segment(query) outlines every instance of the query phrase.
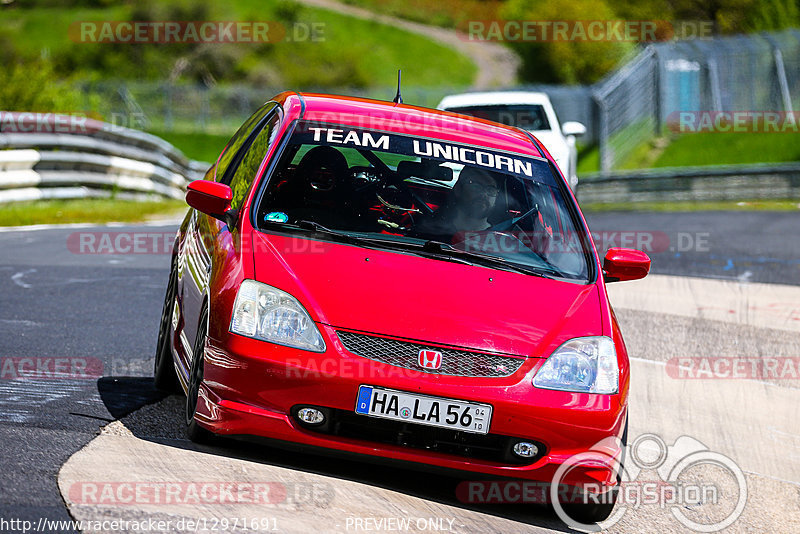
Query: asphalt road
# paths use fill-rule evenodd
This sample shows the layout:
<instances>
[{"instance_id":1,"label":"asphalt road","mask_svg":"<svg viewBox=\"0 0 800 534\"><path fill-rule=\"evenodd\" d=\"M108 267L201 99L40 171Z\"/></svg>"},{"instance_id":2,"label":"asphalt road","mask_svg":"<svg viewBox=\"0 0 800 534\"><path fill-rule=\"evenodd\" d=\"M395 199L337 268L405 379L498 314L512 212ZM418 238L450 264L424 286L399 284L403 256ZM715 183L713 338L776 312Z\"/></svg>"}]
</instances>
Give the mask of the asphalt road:
<instances>
[{"instance_id":1,"label":"asphalt road","mask_svg":"<svg viewBox=\"0 0 800 534\"><path fill-rule=\"evenodd\" d=\"M0 517L37 521L43 517L53 520L70 519L57 486L57 472L70 456L96 437L101 427L146 404L160 399L148 380L169 259L165 253L123 254L85 254L74 246L80 232L135 232L156 239L175 232L175 225L169 226L38 229L0 232L0 291L0 356L3 362L0 390L0 441L4 446L0 475L5 483L0 488ZM599 247L628 245L623 239L643 239L655 247L651 252L654 273L800 285L800 240L795 229L800 228L800 213L732 212L680 214L595 214L588 217L591 230L601 237ZM389 472L393 487L413 493L422 483L412 474L399 470ZM358 466L344 466L338 476L351 479ZM41 379L18 375L36 368ZM557 523L544 517L540 526L555 528ZM638 231L633 237L613 233ZM287 455L284 461L296 466Z\"/></svg>"},{"instance_id":2,"label":"asphalt road","mask_svg":"<svg viewBox=\"0 0 800 534\"><path fill-rule=\"evenodd\" d=\"M614 246L630 246L646 250L652 258L652 273L760 282L800 285L800 209L796 212L704 212L682 213L586 213L587 221L599 249Z\"/></svg>"},{"instance_id":3,"label":"asphalt road","mask_svg":"<svg viewBox=\"0 0 800 534\"><path fill-rule=\"evenodd\" d=\"M41 517L66 520L70 519L57 488L56 477L61 464L96 435L102 426L126 413L158 398L148 379L159 318L169 260L167 256L150 254L113 256L77 254L67 249L68 236L84 230L75 228L47 230L0 232L0 295L0 375L0 442L3 450L0 471L0 517L37 521ZM114 385L112 376L139 376ZM176 231L172 227L138 229L147 232ZM28 379L24 373L36 373L42 378ZM131 229L103 228L110 231L126 231Z\"/></svg>"}]
</instances>

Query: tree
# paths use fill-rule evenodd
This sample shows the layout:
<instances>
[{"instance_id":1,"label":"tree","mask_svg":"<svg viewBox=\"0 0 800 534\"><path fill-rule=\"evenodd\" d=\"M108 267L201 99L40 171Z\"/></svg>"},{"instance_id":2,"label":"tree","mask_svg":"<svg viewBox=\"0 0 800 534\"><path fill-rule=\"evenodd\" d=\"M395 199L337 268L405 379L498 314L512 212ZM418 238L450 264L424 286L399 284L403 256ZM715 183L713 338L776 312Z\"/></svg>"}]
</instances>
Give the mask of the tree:
<instances>
[{"instance_id":1,"label":"tree","mask_svg":"<svg viewBox=\"0 0 800 534\"><path fill-rule=\"evenodd\" d=\"M593 83L611 70L634 48L634 44L609 38L597 39L579 32L570 32L567 39L545 40L516 40L509 43L522 58L519 76L523 81L538 83ZM510 0L501 11L501 16L507 20L547 23L557 21L566 22L572 27L582 26L585 30L588 21L614 21L617 17L603 0L572 0L566 3L559 0Z\"/></svg>"}]
</instances>

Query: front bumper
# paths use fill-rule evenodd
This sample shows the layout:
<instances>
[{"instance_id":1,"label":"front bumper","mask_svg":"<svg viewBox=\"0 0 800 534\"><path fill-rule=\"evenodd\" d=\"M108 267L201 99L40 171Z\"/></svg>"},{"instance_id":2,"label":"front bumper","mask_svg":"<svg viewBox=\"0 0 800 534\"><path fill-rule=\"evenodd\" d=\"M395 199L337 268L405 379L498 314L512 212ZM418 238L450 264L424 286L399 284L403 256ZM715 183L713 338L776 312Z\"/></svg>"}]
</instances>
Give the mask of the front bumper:
<instances>
[{"instance_id":1,"label":"front bumper","mask_svg":"<svg viewBox=\"0 0 800 534\"><path fill-rule=\"evenodd\" d=\"M550 482L559 466L577 454L586 452L603 439L621 436L626 415L627 381L620 393L611 396L534 389L530 381L545 359L529 357L512 376L494 378L445 376L404 369L356 356L343 347L333 328L319 325L328 347L325 353L317 354L232 335L223 340L209 339L205 350L203 383L195 417L200 424L217 434L257 436L304 445L487 475ZM376 439L371 432L366 439L352 432L321 432L305 426L294 417L293 410L300 406L324 407L349 422L360 417L354 414L358 389L361 384L435 396L490 404L494 407L489 436L508 439L519 438L543 444L543 452L531 464L487 458L451 449L437 450L400 438L394 443ZM570 471L569 484L614 485L613 460ZM599 457L619 458L622 450L611 447ZM376 426L384 421L368 418Z\"/></svg>"}]
</instances>

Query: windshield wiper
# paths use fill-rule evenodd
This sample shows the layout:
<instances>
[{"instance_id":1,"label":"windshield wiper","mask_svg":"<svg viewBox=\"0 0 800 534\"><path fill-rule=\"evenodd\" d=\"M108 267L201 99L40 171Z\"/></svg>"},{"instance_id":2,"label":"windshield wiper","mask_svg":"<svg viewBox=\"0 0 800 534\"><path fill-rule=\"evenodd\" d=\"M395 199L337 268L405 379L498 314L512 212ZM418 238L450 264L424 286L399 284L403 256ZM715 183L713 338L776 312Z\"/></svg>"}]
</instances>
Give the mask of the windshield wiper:
<instances>
[{"instance_id":1,"label":"windshield wiper","mask_svg":"<svg viewBox=\"0 0 800 534\"><path fill-rule=\"evenodd\" d=\"M429 240L421 244L384 239L364 237L328 228L314 221L308 220L301 220L294 224L280 224L284 227L288 226L334 237L341 242L372 249L386 249L407 252L424 257L468 265L478 265L495 268L552 279L561 275L557 271L552 271L553 276L546 272L536 269L525 267L500 257L457 249L447 243L433 240Z\"/></svg>"},{"instance_id":2,"label":"windshield wiper","mask_svg":"<svg viewBox=\"0 0 800 534\"><path fill-rule=\"evenodd\" d=\"M545 270L524 266L501 257L466 250L458 249L447 243L432 240L427 242L422 246L426 250L435 250L440 253L474 261L474 263L489 267L499 268L507 270L541 277L551 279L556 279L561 277L561 273L552 269Z\"/></svg>"},{"instance_id":3,"label":"windshield wiper","mask_svg":"<svg viewBox=\"0 0 800 534\"><path fill-rule=\"evenodd\" d=\"M313 233L325 235L333 238L337 241L349 244L371 248L375 248L369 240L340 231L328 228L314 221L308 220L301 220L294 224L288 223L267 222L280 228L295 229L309 231Z\"/></svg>"},{"instance_id":4,"label":"windshield wiper","mask_svg":"<svg viewBox=\"0 0 800 534\"><path fill-rule=\"evenodd\" d=\"M471 265L473 263L467 260L447 254L443 254L437 249L429 249L413 243L400 242L388 239L373 238L353 235L349 233L331 229L324 226L314 221L306 220L300 220L294 225L290 225L298 228L333 237L342 242L372 249L376 249L393 250L407 252L424 257L438 259L463 264Z\"/></svg>"},{"instance_id":5,"label":"windshield wiper","mask_svg":"<svg viewBox=\"0 0 800 534\"><path fill-rule=\"evenodd\" d=\"M299 228L305 230L309 230L316 233L323 234L334 237L343 242L361 246L368 246L372 244L372 240L367 239L344 232L328 228L314 221L308 220L299 220L296 225Z\"/></svg>"}]
</instances>

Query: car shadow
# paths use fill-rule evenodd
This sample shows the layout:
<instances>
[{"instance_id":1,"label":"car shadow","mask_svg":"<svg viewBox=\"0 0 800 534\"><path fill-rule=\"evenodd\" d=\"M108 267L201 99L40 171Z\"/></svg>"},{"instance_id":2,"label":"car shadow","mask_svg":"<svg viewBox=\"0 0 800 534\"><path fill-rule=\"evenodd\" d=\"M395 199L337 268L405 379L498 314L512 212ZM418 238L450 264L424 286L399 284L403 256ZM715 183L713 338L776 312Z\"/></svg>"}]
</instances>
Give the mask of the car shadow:
<instances>
[{"instance_id":1,"label":"car shadow","mask_svg":"<svg viewBox=\"0 0 800 534\"><path fill-rule=\"evenodd\" d=\"M152 377L101 377L97 382L97 388L101 399L109 413L115 420L123 417L147 405L162 401L168 395L154 388Z\"/></svg>"},{"instance_id":2,"label":"car shadow","mask_svg":"<svg viewBox=\"0 0 800 534\"><path fill-rule=\"evenodd\" d=\"M483 480L478 476L454 476L449 472L417 470L413 464L391 465L378 464L325 453L291 450L253 440L222 438L215 441L213 445L199 445L187 440L184 429L183 410L185 399L182 395L166 395L154 389L151 377L104 377L98 381L98 391L109 412L117 419L137 438L172 447L269 465L322 476L352 481L421 498L426 500L494 516L534 526L562 532L577 532L563 524L549 506L534 504L476 504L463 502L457 498L457 485L468 480Z\"/></svg>"}]
</instances>

